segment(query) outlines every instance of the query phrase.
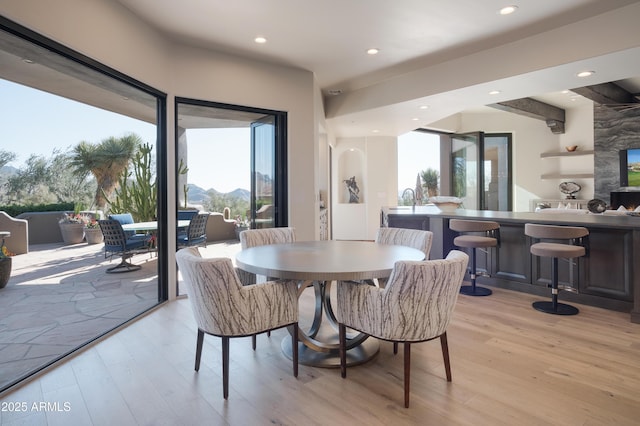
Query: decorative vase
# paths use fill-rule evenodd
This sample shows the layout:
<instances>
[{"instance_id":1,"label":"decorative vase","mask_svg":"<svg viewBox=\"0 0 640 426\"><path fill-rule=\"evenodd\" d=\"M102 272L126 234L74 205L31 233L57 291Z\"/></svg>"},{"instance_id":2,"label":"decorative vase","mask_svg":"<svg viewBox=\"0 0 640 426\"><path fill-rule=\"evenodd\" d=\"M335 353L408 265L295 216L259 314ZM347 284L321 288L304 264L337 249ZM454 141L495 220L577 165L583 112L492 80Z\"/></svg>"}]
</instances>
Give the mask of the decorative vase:
<instances>
[{"instance_id":1,"label":"decorative vase","mask_svg":"<svg viewBox=\"0 0 640 426\"><path fill-rule=\"evenodd\" d=\"M102 242L103 240L103 236L102 232L100 228L85 228L84 233L87 244L98 244Z\"/></svg>"},{"instance_id":2,"label":"decorative vase","mask_svg":"<svg viewBox=\"0 0 640 426\"><path fill-rule=\"evenodd\" d=\"M7 284L9 280L11 274L12 264L12 260L9 256L4 258L0 258L0 289L4 288Z\"/></svg>"},{"instance_id":3,"label":"decorative vase","mask_svg":"<svg viewBox=\"0 0 640 426\"><path fill-rule=\"evenodd\" d=\"M59 225L63 240L64 244L77 244L83 242L84 238L84 224L80 223L60 223Z\"/></svg>"}]
</instances>

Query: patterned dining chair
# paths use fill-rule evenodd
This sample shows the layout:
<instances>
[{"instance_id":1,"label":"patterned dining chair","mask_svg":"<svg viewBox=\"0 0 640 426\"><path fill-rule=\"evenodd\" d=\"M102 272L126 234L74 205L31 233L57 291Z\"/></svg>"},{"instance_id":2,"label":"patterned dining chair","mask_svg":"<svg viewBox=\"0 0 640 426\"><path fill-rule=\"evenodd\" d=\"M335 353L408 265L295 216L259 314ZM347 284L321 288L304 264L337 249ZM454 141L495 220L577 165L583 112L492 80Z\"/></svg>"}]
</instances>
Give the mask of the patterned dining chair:
<instances>
[{"instance_id":1,"label":"patterned dining chair","mask_svg":"<svg viewBox=\"0 0 640 426\"><path fill-rule=\"evenodd\" d=\"M420 261L400 261L396 263L385 288L350 282L338 282L337 293L337 309L336 314L339 326L341 377L346 378L346 327L382 340L404 343L404 399L405 407L409 407L410 372L410 352L411 344L440 338L447 381L452 381L446 331L451 319L468 263L468 254L453 249L445 259Z\"/></svg>"},{"instance_id":2,"label":"patterned dining chair","mask_svg":"<svg viewBox=\"0 0 640 426\"><path fill-rule=\"evenodd\" d=\"M430 251L432 245L433 235L432 231L410 229L381 227L377 230L375 242L381 244L407 246L421 250L425 255L425 260L429 259ZM387 279L378 279L376 284L384 288Z\"/></svg>"},{"instance_id":3,"label":"patterned dining chair","mask_svg":"<svg viewBox=\"0 0 640 426\"><path fill-rule=\"evenodd\" d=\"M430 251L432 245L433 235L431 231L400 228L386 227L380 227L377 232L375 242L381 244L407 246L421 250L425 255L425 260L429 259ZM373 284L384 288L388 279L384 278L373 279ZM393 342L393 353L397 355L398 347L398 342Z\"/></svg>"},{"instance_id":4,"label":"patterned dining chair","mask_svg":"<svg viewBox=\"0 0 640 426\"><path fill-rule=\"evenodd\" d=\"M279 227L275 228L251 229L240 232L240 241L242 250L258 246L273 244L295 242L295 232L293 227ZM256 275L247 271L237 268L237 272L243 285L249 285L254 284L258 281ZM252 336L252 346L255 351L256 348L256 336ZM270 337L270 331L266 333Z\"/></svg>"},{"instance_id":5,"label":"patterned dining chair","mask_svg":"<svg viewBox=\"0 0 640 426\"><path fill-rule=\"evenodd\" d=\"M292 342L293 374L296 378L298 374L298 309L297 286L293 281L268 282L249 286L241 285L230 258L202 258L197 247L187 247L176 252L176 260L182 275L186 290L198 328L196 349L195 370L199 370L204 338L205 334L222 337L223 398L228 399L229 379L229 339L233 337L244 337L283 327L290 327Z\"/></svg>"},{"instance_id":6,"label":"patterned dining chair","mask_svg":"<svg viewBox=\"0 0 640 426\"><path fill-rule=\"evenodd\" d=\"M429 259L430 251L432 245L433 235L432 231L410 229L398 228L383 227L378 229L376 236L375 242L381 244L407 246L421 250L425 255L425 259Z\"/></svg>"}]
</instances>

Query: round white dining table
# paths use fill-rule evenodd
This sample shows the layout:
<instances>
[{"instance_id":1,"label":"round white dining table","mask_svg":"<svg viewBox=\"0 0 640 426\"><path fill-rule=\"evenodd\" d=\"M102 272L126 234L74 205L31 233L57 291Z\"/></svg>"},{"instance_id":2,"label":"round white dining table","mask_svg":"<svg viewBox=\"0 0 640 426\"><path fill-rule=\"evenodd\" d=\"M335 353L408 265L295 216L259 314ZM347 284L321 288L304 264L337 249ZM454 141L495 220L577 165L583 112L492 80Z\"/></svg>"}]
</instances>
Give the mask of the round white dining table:
<instances>
[{"instance_id":1,"label":"round white dining table","mask_svg":"<svg viewBox=\"0 0 640 426\"><path fill-rule=\"evenodd\" d=\"M306 288L313 287L315 294L315 307L310 328L299 327L299 362L303 364L324 367L339 367L339 343L337 337L337 323L331 303L331 282L336 281L371 281L375 279L389 277L396 261L404 260L418 261L424 259L424 253L417 249L404 246L379 244L371 241L345 241L326 240L322 241L308 241L258 246L242 250L236 256L236 264L238 268L255 274L278 279L287 279L299 281L298 292L299 298ZM375 356L379 350L379 343L374 339L367 339L366 335L358 333L349 333L347 345L347 361L351 366L365 362ZM291 357L291 338L284 338L282 344L282 349L286 356ZM331 329L323 325L323 317L327 320Z\"/></svg>"}]
</instances>

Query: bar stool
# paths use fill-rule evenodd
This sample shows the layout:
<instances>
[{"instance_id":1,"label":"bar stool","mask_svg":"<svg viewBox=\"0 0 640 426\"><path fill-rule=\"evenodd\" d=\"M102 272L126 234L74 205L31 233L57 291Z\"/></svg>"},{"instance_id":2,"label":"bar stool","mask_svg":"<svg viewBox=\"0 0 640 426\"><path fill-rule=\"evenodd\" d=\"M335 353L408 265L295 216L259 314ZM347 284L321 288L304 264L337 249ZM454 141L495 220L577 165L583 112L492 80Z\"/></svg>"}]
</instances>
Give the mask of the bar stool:
<instances>
[{"instance_id":1,"label":"bar stool","mask_svg":"<svg viewBox=\"0 0 640 426\"><path fill-rule=\"evenodd\" d=\"M482 248L497 247L499 244L499 230L500 226L497 222L472 220L451 219L449 222L449 228L454 231L462 233L484 233L484 235L460 235L454 238L453 243L458 247L471 248L471 253L470 286L462 286L460 290L461 294L472 296L487 296L493 293L490 289L476 286L476 248Z\"/></svg>"},{"instance_id":2,"label":"bar stool","mask_svg":"<svg viewBox=\"0 0 640 426\"><path fill-rule=\"evenodd\" d=\"M565 226L532 224L526 223L524 234L537 240L570 240L569 244L556 243L552 242L535 242L531 245L530 250L531 254L541 257L550 257L552 261L551 279L552 301L536 301L532 305L536 310L550 314L563 315L576 315L579 311L576 307L562 303L558 303L558 294L559 290L558 279L558 258L569 259L585 256L587 251L586 248L588 242L587 238L589 233L588 228Z\"/></svg>"}]
</instances>

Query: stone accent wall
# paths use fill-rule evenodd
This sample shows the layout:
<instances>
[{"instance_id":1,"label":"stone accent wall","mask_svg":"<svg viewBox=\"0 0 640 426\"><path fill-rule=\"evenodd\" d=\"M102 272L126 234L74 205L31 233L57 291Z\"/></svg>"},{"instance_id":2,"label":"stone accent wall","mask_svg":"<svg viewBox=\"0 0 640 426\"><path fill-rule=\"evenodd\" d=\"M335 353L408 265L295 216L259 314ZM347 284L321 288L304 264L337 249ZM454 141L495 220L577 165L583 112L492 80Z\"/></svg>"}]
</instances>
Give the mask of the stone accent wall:
<instances>
[{"instance_id":1,"label":"stone accent wall","mask_svg":"<svg viewBox=\"0 0 640 426\"><path fill-rule=\"evenodd\" d=\"M620 170L619 151L630 148L640 148L640 108L621 112L594 103L594 188L595 198L600 199L610 204L610 192L618 190L620 186Z\"/></svg>"}]
</instances>

